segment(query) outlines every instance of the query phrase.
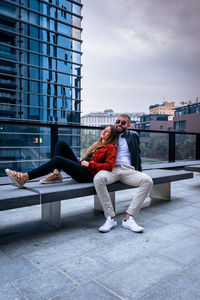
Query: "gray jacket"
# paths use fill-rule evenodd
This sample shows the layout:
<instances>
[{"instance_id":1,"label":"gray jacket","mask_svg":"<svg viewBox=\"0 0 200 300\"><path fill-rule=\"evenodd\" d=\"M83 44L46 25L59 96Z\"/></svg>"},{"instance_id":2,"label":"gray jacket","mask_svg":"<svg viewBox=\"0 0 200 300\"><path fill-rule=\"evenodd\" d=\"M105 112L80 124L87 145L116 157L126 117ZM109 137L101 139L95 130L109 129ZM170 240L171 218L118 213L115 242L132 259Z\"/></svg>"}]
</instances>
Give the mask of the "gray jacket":
<instances>
[{"instance_id":1,"label":"gray jacket","mask_svg":"<svg viewBox=\"0 0 200 300\"><path fill-rule=\"evenodd\" d=\"M125 137L127 142L131 157L131 165L135 167L136 170L141 171L142 171L141 161L140 150L140 138L138 133L134 131L126 130L122 136Z\"/></svg>"}]
</instances>

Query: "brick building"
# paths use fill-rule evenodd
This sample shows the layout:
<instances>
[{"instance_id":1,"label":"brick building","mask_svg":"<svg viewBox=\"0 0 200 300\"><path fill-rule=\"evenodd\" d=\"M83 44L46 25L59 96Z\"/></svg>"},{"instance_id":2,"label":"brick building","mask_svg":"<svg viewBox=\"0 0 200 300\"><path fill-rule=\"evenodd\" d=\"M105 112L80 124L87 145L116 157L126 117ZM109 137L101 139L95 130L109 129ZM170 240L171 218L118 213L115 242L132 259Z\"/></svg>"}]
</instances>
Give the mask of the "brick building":
<instances>
[{"instance_id":1,"label":"brick building","mask_svg":"<svg viewBox=\"0 0 200 300\"><path fill-rule=\"evenodd\" d=\"M198 102L196 103L190 104L175 108L174 109L175 112L174 117L174 130L181 131L191 132L200 133L200 103Z\"/></svg>"}]
</instances>

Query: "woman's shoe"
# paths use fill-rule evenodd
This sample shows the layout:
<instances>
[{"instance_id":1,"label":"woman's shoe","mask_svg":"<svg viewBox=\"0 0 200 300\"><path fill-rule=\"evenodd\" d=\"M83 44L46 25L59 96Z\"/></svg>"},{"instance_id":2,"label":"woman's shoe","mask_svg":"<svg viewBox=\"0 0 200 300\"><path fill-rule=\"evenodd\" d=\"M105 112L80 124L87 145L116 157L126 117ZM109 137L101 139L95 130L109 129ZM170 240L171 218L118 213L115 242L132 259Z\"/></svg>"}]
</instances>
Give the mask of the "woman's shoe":
<instances>
[{"instance_id":1,"label":"woman's shoe","mask_svg":"<svg viewBox=\"0 0 200 300\"><path fill-rule=\"evenodd\" d=\"M61 174L51 173L53 174L51 174L45 178L40 180L40 183L43 184L58 183L62 183L63 181Z\"/></svg>"},{"instance_id":2,"label":"woman's shoe","mask_svg":"<svg viewBox=\"0 0 200 300\"><path fill-rule=\"evenodd\" d=\"M28 180L24 178L23 173L14 171L15 170L6 169L5 172L7 175L13 182L17 187L22 188L23 188L24 185L27 181Z\"/></svg>"}]
</instances>

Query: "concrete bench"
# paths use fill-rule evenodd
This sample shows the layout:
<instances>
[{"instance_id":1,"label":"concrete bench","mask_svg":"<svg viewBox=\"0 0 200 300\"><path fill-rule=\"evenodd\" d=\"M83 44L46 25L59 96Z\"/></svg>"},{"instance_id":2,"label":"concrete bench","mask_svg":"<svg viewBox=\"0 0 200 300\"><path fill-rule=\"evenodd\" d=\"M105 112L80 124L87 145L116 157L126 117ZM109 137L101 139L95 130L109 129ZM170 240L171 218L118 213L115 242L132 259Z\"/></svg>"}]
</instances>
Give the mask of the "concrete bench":
<instances>
[{"instance_id":1,"label":"concrete bench","mask_svg":"<svg viewBox=\"0 0 200 300\"><path fill-rule=\"evenodd\" d=\"M200 160L196 160L194 161L184 161L168 162L158 163L150 164L146 164L142 165L142 167L143 171L147 170L158 169L170 169L174 170L183 169L188 166L193 165L198 165L200 164Z\"/></svg>"},{"instance_id":2,"label":"concrete bench","mask_svg":"<svg viewBox=\"0 0 200 300\"><path fill-rule=\"evenodd\" d=\"M185 170L197 172L200 172L200 164L198 165L190 165L185 167Z\"/></svg>"},{"instance_id":3,"label":"concrete bench","mask_svg":"<svg viewBox=\"0 0 200 300\"><path fill-rule=\"evenodd\" d=\"M61 226L61 201L64 200L87 196L94 195L94 209L103 210L97 196L93 183L78 183L71 179L64 179L63 183L42 185L38 182L30 182L22 189L20 189L11 184L0 185L0 210L5 210L41 204L42 214L42 221L46 222L49 224L58 228ZM193 172L185 171L164 170L158 169L156 170L149 170L144 172L153 179L154 185L150 197L153 199L171 200L171 182L192 178L193 178ZM134 188L134 187L118 182L108 185L108 190L110 194L113 205L115 208L115 192L117 191Z\"/></svg>"}]
</instances>

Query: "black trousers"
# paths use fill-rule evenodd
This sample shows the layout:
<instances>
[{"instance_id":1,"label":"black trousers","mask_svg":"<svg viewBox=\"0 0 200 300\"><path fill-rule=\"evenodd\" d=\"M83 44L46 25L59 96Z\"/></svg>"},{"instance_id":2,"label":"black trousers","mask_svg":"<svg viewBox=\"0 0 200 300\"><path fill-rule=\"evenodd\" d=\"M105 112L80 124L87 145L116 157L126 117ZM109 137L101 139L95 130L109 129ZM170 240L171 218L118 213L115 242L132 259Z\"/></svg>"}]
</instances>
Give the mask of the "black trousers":
<instances>
[{"instance_id":1,"label":"black trousers","mask_svg":"<svg viewBox=\"0 0 200 300\"><path fill-rule=\"evenodd\" d=\"M69 175L75 180L78 182L90 182L93 180L93 176L88 171L86 167L81 166L80 162L77 158L68 144L63 141L59 141L56 146L55 151L55 157L46 163L39 167L29 172L28 171L29 178L30 180L39 177L46 175L50 173L55 169L62 170Z\"/></svg>"}]
</instances>

